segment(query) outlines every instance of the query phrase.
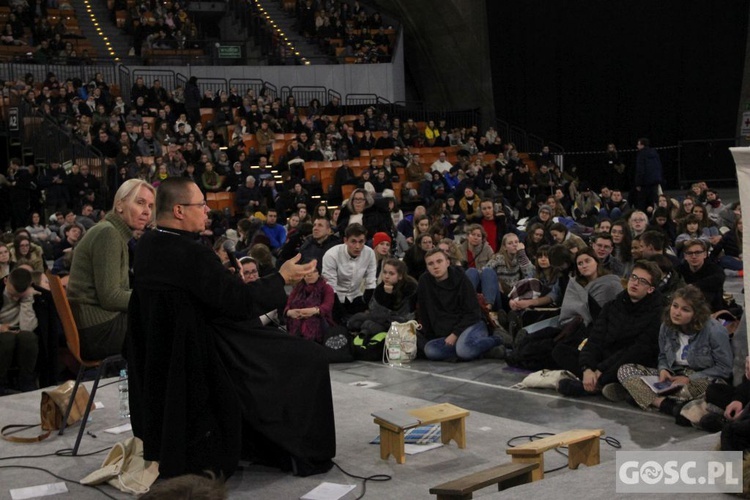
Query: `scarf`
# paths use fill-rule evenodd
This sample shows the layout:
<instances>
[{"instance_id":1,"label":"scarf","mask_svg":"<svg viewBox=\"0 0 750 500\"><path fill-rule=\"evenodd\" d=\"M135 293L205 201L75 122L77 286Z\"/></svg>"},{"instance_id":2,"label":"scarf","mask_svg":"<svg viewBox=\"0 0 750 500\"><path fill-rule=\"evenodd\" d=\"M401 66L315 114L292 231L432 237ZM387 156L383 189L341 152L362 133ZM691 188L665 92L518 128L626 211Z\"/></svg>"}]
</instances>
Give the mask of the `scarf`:
<instances>
[{"instance_id":1,"label":"scarf","mask_svg":"<svg viewBox=\"0 0 750 500\"><path fill-rule=\"evenodd\" d=\"M287 329L292 335L297 336L320 343L324 341L324 334L328 324L333 324L331 313L321 310L320 315L307 318L287 318ZM300 309L312 307L320 307L323 302L325 291L328 286L324 279L321 276L314 284L308 284L303 279L292 291L288 300L286 310L295 309Z\"/></svg>"}]
</instances>

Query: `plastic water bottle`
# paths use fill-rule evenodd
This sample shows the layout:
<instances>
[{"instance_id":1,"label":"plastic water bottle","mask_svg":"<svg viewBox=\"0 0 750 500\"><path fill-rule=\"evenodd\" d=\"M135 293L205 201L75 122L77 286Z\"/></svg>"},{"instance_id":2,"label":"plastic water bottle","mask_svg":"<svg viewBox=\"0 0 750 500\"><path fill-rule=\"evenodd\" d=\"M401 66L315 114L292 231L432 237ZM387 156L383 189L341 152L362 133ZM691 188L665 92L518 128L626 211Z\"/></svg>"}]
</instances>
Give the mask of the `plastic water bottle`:
<instances>
[{"instance_id":1,"label":"plastic water bottle","mask_svg":"<svg viewBox=\"0 0 750 500\"><path fill-rule=\"evenodd\" d=\"M119 414L121 418L130 418L129 399L129 392L127 372L125 368L120 371L120 378L118 386L119 392Z\"/></svg>"},{"instance_id":2,"label":"plastic water bottle","mask_svg":"<svg viewBox=\"0 0 750 500\"><path fill-rule=\"evenodd\" d=\"M402 354L401 337L399 332L396 327L392 325L387 334L385 342L386 344L386 353L389 366L394 367L398 367L402 366Z\"/></svg>"}]
</instances>

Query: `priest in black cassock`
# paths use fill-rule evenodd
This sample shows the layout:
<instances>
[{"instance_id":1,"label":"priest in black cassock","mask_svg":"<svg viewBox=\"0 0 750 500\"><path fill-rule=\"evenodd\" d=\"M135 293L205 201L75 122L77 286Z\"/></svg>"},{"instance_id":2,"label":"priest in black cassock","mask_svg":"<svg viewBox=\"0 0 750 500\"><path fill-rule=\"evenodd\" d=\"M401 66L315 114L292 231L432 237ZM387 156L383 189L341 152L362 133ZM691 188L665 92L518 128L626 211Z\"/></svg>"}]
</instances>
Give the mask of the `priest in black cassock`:
<instances>
[{"instance_id":1,"label":"priest in black cassock","mask_svg":"<svg viewBox=\"0 0 750 500\"><path fill-rule=\"evenodd\" d=\"M129 365L131 419L134 435L144 440L144 459L159 461L161 478L210 470L229 478L242 458L304 476L330 470L335 452L335 427L327 358L321 346L272 329L251 327L248 315L253 309L272 310L285 304L284 285L299 279L316 268L315 261L299 266L299 256L287 262L276 272L254 283L245 284L224 267L212 249L199 244L198 235L205 227L208 209L198 186L187 178L173 177L161 183L156 196L156 228L142 236L136 248L133 290L129 307L129 330L126 341L126 355Z\"/></svg>"}]
</instances>

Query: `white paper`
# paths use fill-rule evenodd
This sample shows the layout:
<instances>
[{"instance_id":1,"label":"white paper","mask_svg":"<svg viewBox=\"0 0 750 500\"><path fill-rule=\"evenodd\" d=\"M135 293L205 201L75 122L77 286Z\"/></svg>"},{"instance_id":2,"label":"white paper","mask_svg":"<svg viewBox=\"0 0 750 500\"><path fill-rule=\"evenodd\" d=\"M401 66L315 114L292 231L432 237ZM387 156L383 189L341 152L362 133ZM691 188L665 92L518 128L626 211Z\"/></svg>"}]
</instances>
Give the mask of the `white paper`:
<instances>
[{"instance_id":1,"label":"white paper","mask_svg":"<svg viewBox=\"0 0 750 500\"><path fill-rule=\"evenodd\" d=\"M372 381L358 381L348 384L351 386L363 388L373 388L378 386L382 384Z\"/></svg>"},{"instance_id":2,"label":"white paper","mask_svg":"<svg viewBox=\"0 0 750 500\"><path fill-rule=\"evenodd\" d=\"M131 423L128 423L123 425L108 429L107 429L103 432L106 432L112 434L119 434L130 431L132 430L132 426Z\"/></svg>"},{"instance_id":3,"label":"white paper","mask_svg":"<svg viewBox=\"0 0 750 500\"><path fill-rule=\"evenodd\" d=\"M96 409L100 409L104 408L104 404L98 401L94 403L94 408Z\"/></svg>"},{"instance_id":4,"label":"white paper","mask_svg":"<svg viewBox=\"0 0 750 500\"><path fill-rule=\"evenodd\" d=\"M413 455L428 451L437 448L444 446L442 443L432 443L423 445L415 444L408 444L408 443L404 445L404 450L407 455Z\"/></svg>"},{"instance_id":5,"label":"white paper","mask_svg":"<svg viewBox=\"0 0 750 500\"><path fill-rule=\"evenodd\" d=\"M59 494L69 492L64 482L59 482L23 488L12 489L10 490L11 498L14 500L21 500Z\"/></svg>"},{"instance_id":6,"label":"white paper","mask_svg":"<svg viewBox=\"0 0 750 500\"><path fill-rule=\"evenodd\" d=\"M483 426L484 427L480 427L479 430L484 431L490 431L491 429L491 427Z\"/></svg>"},{"instance_id":7,"label":"white paper","mask_svg":"<svg viewBox=\"0 0 750 500\"><path fill-rule=\"evenodd\" d=\"M302 500L338 500L354 489L357 485L347 485L327 482L323 482L315 488L299 498Z\"/></svg>"}]
</instances>

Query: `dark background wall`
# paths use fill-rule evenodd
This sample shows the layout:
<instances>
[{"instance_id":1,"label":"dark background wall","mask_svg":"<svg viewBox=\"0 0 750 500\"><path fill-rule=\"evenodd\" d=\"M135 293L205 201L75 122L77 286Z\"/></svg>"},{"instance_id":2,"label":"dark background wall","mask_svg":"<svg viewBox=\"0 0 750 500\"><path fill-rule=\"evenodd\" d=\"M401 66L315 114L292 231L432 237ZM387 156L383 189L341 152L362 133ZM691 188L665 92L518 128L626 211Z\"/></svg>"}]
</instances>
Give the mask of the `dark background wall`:
<instances>
[{"instance_id":1,"label":"dark background wall","mask_svg":"<svg viewBox=\"0 0 750 500\"><path fill-rule=\"evenodd\" d=\"M611 140L622 148L634 146L637 137L648 136L654 145L672 145L683 139L734 137L743 71L749 1L713 2L708 0L655 2L644 0L613 2L586 0L558 2L524 0L487 2L495 100L498 115L552 141L562 144L566 150L601 150Z\"/></svg>"},{"instance_id":2,"label":"dark background wall","mask_svg":"<svg viewBox=\"0 0 750 500\"><path fill-rule=\"evenodd\" d=\"M634 148L637 137L647 136L655 147L675 147L679 141L736 137L745 59L750 0L715 2L708 0L629 0L614 2L583 0L555 2L540 0L373 0L378 7L400 20L405 31L405 60L409 98L455 109L480 107L485 128L496 116L535 135L562 145L567 152L603 150L612 141L622 150ZM698 179L735 179L734 164L726 148L733 142L707 141L661 151L669 186ZM601 156L565 154L564 167L577 166L597 185ZM626 164L633 164L632 153L625 153Z\"/></svg>"},{"instance_id":3,"label":"dark background wall","mask_svg":"<svg viewBox=\"0 0 750 500\"><path fill-rule=\"evenodd\" d=\"M407 99L415 101L422 101L434 108L443 108L457 110L480 108L485 122L494 119L494 98L490 60L490 47L487 12L484 0L372 0L371 3L398 20L404 28L405 59L407 83Z\"/></svg>"}]
</instances>

